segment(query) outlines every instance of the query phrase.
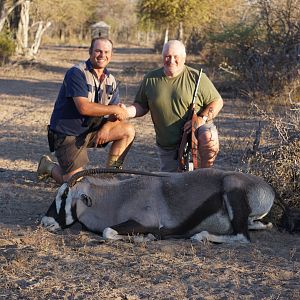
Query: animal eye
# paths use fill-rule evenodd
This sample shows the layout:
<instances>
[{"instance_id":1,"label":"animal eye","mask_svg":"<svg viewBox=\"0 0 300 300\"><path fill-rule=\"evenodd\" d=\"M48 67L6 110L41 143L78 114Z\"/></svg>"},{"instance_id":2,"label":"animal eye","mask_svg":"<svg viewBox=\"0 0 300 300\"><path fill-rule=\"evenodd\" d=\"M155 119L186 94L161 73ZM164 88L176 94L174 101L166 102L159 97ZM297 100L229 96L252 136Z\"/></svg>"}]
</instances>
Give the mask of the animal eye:
<instances>
[{"instance_id":1,"label":"animal eye","mask_svg":"<svg viewBox=\"0 0 300 300\"><path fill-rule=\"evenodd\" d=\"M92 199L88 196L84 194L81 194L80 199L86 206L91 207L92 205Z\"/></svg>"}]
</instances>

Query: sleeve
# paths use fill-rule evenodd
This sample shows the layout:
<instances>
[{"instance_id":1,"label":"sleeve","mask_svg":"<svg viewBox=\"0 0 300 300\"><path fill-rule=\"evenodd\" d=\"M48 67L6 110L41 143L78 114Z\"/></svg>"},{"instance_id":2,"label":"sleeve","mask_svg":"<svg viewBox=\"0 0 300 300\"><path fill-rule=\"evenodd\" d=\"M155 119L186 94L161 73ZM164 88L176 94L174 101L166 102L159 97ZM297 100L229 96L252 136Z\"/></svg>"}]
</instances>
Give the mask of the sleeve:
<instances>
[{"instance_id":1,"label":"sleeve","mask_svg":"<svg viewBox=\"0 0 300 300\"><path fill-rule=\"evenodd\" d=\"M148 100L148 98L146 94L147 84L147 78L145 77L141 83L139 87L138 91L135 97L134 103L138 103L142 108L149 109Z\"/></svg>"},{"instance_id":2,"label":"sleeve","mask_svg":"<svg viewBox=\"0 0 300 300\"><path fill-rule=\"evenodd\" d=\"M200 99L203 104L203 106L207 106L210 103L221 98L221 97L219 93L213 84L207 76L207 75L203 73L201 79L200 83L200 87L198 93Z\"/></svg>"},{"instance_id":3,"label":"sleeve","mask_svg":"<svg viewBox=\"0 0 300 300\"><path fill-rule=\"evenodd\" d=\"M69 97L88 97L88 87L84 73L79 69L75 67L73 67L67 72L64 80L64 84L66 89L66 96Z\"/></svg>"}]
</instances>

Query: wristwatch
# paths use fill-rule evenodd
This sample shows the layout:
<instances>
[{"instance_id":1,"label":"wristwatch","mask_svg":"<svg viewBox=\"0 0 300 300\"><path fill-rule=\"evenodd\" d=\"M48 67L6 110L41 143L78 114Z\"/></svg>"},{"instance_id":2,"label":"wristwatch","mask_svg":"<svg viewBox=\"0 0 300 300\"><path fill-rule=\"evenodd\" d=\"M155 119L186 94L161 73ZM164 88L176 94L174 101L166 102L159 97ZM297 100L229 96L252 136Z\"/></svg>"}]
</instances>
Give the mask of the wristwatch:
<instances>
[{"instance_id":1,"label":"wristwatch","mask_svg":"<svg viewBox=\"0 0 300 300\"><path fill-rule=\"evenodd\" d=\"M202 117L202 118L205 122L205 124L208 120L208 116L204 116L206 115L200 117Z\"/></svg>"}]
</instances>

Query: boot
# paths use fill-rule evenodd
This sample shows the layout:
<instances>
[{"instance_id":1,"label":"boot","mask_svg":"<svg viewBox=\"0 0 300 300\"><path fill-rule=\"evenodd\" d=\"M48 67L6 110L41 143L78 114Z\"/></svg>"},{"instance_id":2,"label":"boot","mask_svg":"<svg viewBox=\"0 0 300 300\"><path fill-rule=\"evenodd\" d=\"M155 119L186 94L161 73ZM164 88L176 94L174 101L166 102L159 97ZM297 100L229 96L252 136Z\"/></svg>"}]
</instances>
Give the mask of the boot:
<instances>
[{"instance_id":1,"label":"boot","mask_svg":"<svg viewBox=\"0 0 300 300\"><path fill-rule=\"evenodd\" d=\"M48 155L43 155L40 160L39 163L37 170L37 176L38 180L44 180L50 177L51 177L53 167L57 166L57 162L56 164Z\"/></svg>"},{"instance_id":2,"label":"boot","mask_svg":"<svg viewBox=\"0 0 300 300\"><path fill-rule=\"evenodd\" d=\"M118 169L122 169L123 165L123 161L119 156L113 155L109 155L107 163L107 167L109 168Z\"/></svg>"}]
</instances>

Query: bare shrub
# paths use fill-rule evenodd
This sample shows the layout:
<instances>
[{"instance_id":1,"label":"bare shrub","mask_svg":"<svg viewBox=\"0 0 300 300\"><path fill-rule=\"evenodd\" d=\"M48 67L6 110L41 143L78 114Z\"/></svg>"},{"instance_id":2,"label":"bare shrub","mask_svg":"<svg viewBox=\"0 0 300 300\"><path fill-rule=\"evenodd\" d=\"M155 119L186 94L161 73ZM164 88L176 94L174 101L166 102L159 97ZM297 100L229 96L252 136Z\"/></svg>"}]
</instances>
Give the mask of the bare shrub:
<instances>
[{"instance_id":1,"label":"bare shrub","mask_svg":"<svg viewBox=\"0 0 300 300\"><path fill-rule=\"evenodd\" d=\"M291 82L299 81L300 63L300 0L272 1L259 0L252 3L251 13L246 16L242 13L239 20L236 16L236 21L224 25L223 30L211 32L203 51L208 53L211 58L207 61L233 75L241 89L245 90L253 95L261 93L273 96L280 94L284 91L286 87L291 88Z\"/></svg>"},{"instance_id":2,"label":"bare shrub","mask_svg":"<svg viewBox=\"0 0 300 300\"><path fill-rule=\"evenodd\" d=\"M258 38L254 43L247 51L247 59L244 63L243 71L245 79L250 80L253 86L251 88L270 94L276 93L281 90L292 81L299 76L298 72L300 67L300 29L299 25L300 11L300 2L297 0L289 0L284 3L281 1L269 1L259 0L257 6L261 17L258 21L257 25L255 29L259 33Z\"/></svg>"},{"instance_id":3,"label":"bare shrub","mask_svg":"<svg viewBox=\"0 0 300 300\"><path fill-rule=\"evenodd\" d=\"M300 109L291 108L282 115L267 113L254 104L253 108L265 124L264 128L265 136L269 134L271 138L276 132L278 137L270 144L259 148L259 143L261 132L261 127L257 132L258 139L254 142L252 150L249 150L243 160L242 170L262 177L272 185L286 205L290 207L300 208L300 120ZM273 218L278 221L283 211L275 206L273 209Z\"/></svg>"}]
</instances>

